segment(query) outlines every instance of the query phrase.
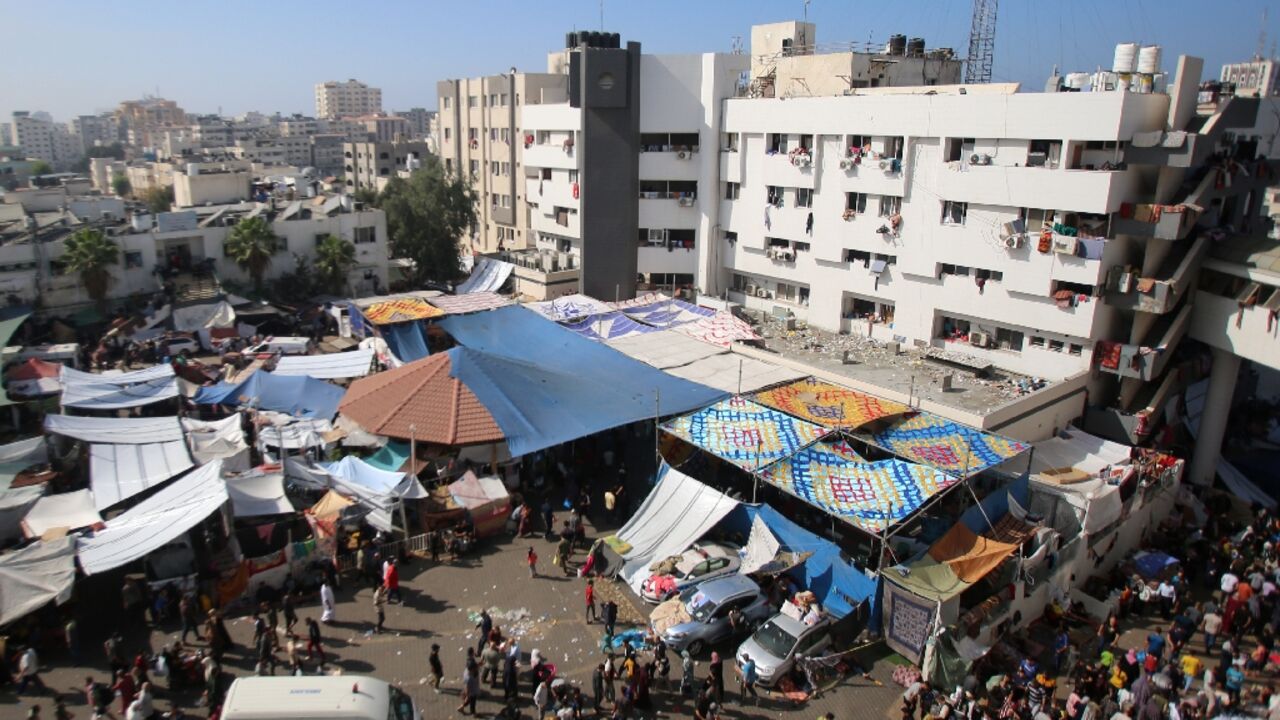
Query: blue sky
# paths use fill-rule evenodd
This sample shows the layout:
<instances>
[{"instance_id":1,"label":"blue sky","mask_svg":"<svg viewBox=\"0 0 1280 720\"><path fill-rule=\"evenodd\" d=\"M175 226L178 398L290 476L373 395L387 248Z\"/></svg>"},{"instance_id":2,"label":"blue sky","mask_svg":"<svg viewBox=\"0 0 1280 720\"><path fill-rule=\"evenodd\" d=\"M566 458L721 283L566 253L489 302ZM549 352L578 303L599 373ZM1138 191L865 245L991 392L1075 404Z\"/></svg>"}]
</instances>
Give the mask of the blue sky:
<instances>
[{"instance_id":1,"label":"blue sky","mask_svg":"<svg viewBox=\"0 0 1280 720\"><path fill-rule=\"evenodd\" d=\"M543 71L546 51L562 46L565 31L600 28L599 0L506 0L333 2L321 0L293 3L235 0L126 0L122 2L42 0L24 3L8 1L0 9L7 51L0 65L0 119L17 110L46 110L60 120L113 107L117 102L157 91L193 112L313 112L313 86L318 81L353 77L383 88L386 108L435 107L435 80L501 72L511 67ZM1004 0L999 16L994 75L1038 91L1055 62L1070 71L1109 65L1115 42L1134 41L1163 44L1167 70L1182 52L1205 57L1207 75L1215 76L1221 63L1249 58L1257 46L1263 6L1271 4L1267 44L1280 37L1280 5L1263 0ZM604 0L604 26L654 53L729 51L736 35L748 46L751 24L801 18L805 8L802 0ZM954 47L962 56L967 45L971 0L812 0L807 17L817 24L818 42L882 40L895 33L926 38L929 47Z\"/></svg>"}]
</instances>

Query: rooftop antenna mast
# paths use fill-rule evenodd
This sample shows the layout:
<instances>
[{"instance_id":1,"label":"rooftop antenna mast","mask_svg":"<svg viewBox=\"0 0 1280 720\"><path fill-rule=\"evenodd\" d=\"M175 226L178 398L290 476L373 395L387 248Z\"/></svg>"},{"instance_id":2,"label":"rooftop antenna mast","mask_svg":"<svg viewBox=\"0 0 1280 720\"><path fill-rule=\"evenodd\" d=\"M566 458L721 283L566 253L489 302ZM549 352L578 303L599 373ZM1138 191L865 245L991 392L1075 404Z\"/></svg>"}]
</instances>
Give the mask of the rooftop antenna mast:
<instances>
[{"instance_id":1,"label":"rooftop antenna mast","mask_svg":"<svg viewBox=\"0 0 1280 720\"><path fill-rule=\"evenodd\" d=\"M600 30L602 33L604 30L604 0L599 0L599 8Z\"/></svg>"},{"instance_id":2,"label":"rooftop antenna mast","mask_svg":"<svg viewBox=\"0 0 1280 720\"><path fill-rule=\"evenodd\" d=\"M1261 60L1265 58L1267 34L1268 12L1268 8L1264 6L1262 10L1262 15L1257 48L1255 55L1255 60Z\"/></svg>"},{"instance_id":3,"label":"rooftop antenna mast","mask_svg":"<svg viewBox=\"0 0 1280 720\"><path fill-rule=\"evenodd\" d=\"M992 75L996 29L998 0L973 0L972 20L968 51L966 59L964 82L969 84L990 82Z\"/></svg>"}]
</instances>

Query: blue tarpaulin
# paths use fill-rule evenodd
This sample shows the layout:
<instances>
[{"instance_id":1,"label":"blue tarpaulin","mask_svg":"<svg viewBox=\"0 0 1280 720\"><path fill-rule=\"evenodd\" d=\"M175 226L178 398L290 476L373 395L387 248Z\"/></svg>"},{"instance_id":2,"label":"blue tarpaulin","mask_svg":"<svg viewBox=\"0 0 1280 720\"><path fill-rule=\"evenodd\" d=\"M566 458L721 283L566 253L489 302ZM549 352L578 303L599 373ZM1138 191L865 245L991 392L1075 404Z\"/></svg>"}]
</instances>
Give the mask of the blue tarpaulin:
<instances>
[{"instance_id":1,"label":"blue tarpaulin","mask_svg":"<svg viewBox=\"0 0 1280 720\"><path fill-rule=\"evenodd\" d=\"M429 353L425 337L426 327L420 320L380 326L380 331L391 352L402 362L407 363L427 357Z\"/></svg>"},{"instance_id":2,"label":"blue tarpaulin","mask_svg":"<svg viewBox=\"0 0 1280 720\"><path fill-rule=\"evenodd\" d=\"M510 306L483 313L447 317L437 322L463 346L451 350L452 376L462 381L490 412L506 437L512 455L522 455L636 421L679 414L714 403L727 395L722 391L674 377L601 344L586 339L523 307Z\"/></svg>"},{"instance_id":3,"label":"blue tarpaulin","mask_svg":"<svg viewBox=\"0 0 1280 720\"><path fill-rule=\"evenodd\" d=\"M236 406L249 406L259 409L279 412L298 417L330 419L337 413L337 408L344 394L344 390L332 384L306 376L279 376L263 371L257 371L241 383L221 382L213 386L200 388L194 400L199 404L222 404Z\"/></svg>"},{"instance_id":4,"label":"blue tarpaulin","mask_svg":"<svg viewBox=\"0 0 1280 720\"><path fill-rule=\"evenodd\" d=\"M364 338L369 334L369 326L360 310L354 302L348 302L347 307L351 330L352 334L357 337Z\"/></svg>"},{"instance_id":5,"label":"blue tarpaulin","mask_svg":"<svg viewBox=\"0 0 1280 720\"><path fill-rule=\"evenodd\" d=\"M979 505L970 506L961 516L960 520L970 530L980 535L990 530L992 524L999 522L1009 510L1009 499L1010 493L1018 504L1025 508L1030 506L1030 496L1029 475L1025 473L1007 486L993 491L984 498Z\"/></svg>"},{"instance_id":6,"label":"blue tarpaulin","mask_svg":"<svg viewBox=\"0 0 1280 720\"><path fill-rule=\"evenodd\" d=\"M783 549L792 552L808 552L812 554L807 560L789 571L804 587L815 593L825 610L836 617L843 617L854 611L859 604L876 598L878 582L843 560L837 545L799 526L767 504L752 506L743 504L732 510L721 524L747 537L752 523L757 514L774 535Z\"/></svg>"},{"instance_id":7,"label":"blue tarpaulin","mask_svg":"<svg viewBox=\"0 0 1280 720\"><path fill-rule=\"evenodd\" d=\"M376 468L387 471L398 472L411 457L411 447L409 442L394 440L389 442L372 455L365 459L366 463Z\"/></svg>"}]
</instances>

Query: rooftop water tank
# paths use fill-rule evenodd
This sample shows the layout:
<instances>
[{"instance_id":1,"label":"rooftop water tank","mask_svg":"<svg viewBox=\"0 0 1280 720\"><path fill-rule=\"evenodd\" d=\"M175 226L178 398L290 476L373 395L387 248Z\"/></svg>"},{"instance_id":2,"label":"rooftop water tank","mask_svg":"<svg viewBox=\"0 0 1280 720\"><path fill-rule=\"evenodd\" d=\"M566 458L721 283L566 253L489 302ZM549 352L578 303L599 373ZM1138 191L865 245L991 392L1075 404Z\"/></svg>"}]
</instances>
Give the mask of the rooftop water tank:
<instances>
[{"instance_id":1,"label":"rooftop water tank","mask_svg":"<svg viewBox=\"0 0 1280 720\"><path fill-rule=\"evenodd\" d=\"M925 40L922 38L911 38L908 42L906 46L907 55L911 57L923 57L925 52Z\"/></svg>"},{"instance_id":2,"label":"rooftop water tank","mask_svg":"<svg viewBox=\"0 0 1280 720\"><path fill-rule=\"evenodd\" d=\"M907 39L905 35L895 34L890 37L888 44L888 55L900 56L905 55Z\"/></svg>"},{"instance_id":3,"label":"rooftop water tank","mask_svg":"<svg viewBox=\"0 0 1280 720\"><path fill-rule=\"evenodd\" d=\"M1156 45L1142 47L1138 54L1136 69L1138 73L1149 74L1155 74L1160 72L1160 68L1162 56L1162 51L1161 46Z\"/></svg>"},{"instance_id":4,"label":"rooftop water tank","mask_svg":"<svg viewBox=\"0 0 1280 720\"><path fill-rule=\"evenodd\" d=\"M1089 91L1091 84L1091 73L1083 72L1073 72L1066 75L1064 84L1068 88L1080 91Z\"/></svg>"},{"instance_id":5,"label":"rooftop water tank","mask_svg":"<svg viewBox=\"0 0 1280 720\"><path fill-rule=\"evenodd\" d=\"M1134 72L1136 67L1139 45L1136 43L1121 43L1116 46L1113 63L1113 72L1125 74Z\"/></svg>"}]
</instances>

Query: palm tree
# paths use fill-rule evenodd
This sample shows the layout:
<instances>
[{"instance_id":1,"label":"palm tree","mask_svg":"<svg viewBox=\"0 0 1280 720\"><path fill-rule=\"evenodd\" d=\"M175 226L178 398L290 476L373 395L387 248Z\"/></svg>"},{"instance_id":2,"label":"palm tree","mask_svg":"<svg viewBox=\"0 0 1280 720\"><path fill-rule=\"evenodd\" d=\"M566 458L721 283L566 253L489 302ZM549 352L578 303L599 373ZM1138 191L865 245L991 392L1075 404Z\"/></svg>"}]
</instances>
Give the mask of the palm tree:
<instances>
[{"instance_id":1,"label":"palm tree","mask_svg":"<svg viewBox=\"0 0 1280 720\"><path fill-rule=\"evenodd\" d=\"M100 230L86 228L78 231L65 241L64 254L60 257L69 272L77 272L88 294L93 298L105 316L106 295L113 279L108 267L119 263L120 250L115 241L105 236Z\"/></svg>"},{"instance_id":2,"label":"palm tree","mask_svg":"<svg viewBox=\"0 0 1280 720\"><path fill-rule=\"evenodd\" d=\"M339 288L345 290L347 272L356 262L354 245L350 242L330 233L317 245L314 266L317 274L325 285L327 293Z\"/></svg>"},{"instance_id":3,"label":"palm tree","mask_svg":"<svg viewBox=\"0 0 1280 720\"><path fill-rule=\"evenodd\" d=\"M234 227L225 245L226 253L239 267L248 272L253 280L255 291L260 294L262 286L262 277L277 249L280 239L276 236L267 220L259 217L243 220Z\"/></svg>"}]
</instances>

